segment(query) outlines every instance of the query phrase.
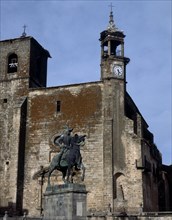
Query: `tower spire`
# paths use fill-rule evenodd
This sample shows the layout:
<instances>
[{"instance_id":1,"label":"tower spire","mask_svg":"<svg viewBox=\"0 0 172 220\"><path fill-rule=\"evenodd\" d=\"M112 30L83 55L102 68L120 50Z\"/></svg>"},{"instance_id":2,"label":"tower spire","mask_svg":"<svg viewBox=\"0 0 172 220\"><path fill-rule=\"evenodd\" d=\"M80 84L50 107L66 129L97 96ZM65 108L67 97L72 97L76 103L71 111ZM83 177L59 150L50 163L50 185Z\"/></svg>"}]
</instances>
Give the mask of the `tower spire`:
<instances>
[{"instance_id":1,"label":"tower spire","mask_svg":"<svg viewBox=\"0 0 172 220\"><path fill-rule=\"evenodd\" d=\"M111 31L113 31L117 30L116 26L115 25L113 17L113 13L112 9L114 6L112 4L112 3L108 6L111 8L110 13L109 19L110 17L109 22L107 29Z\"/></svg>"}]
</instances>

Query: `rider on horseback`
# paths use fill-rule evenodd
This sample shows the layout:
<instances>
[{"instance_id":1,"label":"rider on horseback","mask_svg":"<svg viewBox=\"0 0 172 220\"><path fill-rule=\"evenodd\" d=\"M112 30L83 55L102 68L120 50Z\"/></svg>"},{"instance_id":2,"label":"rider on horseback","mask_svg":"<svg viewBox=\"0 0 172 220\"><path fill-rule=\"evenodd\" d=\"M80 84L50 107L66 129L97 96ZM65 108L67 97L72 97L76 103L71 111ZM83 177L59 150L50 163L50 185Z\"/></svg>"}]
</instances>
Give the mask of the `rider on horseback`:
<instances>
[{"instance_id":1,"label":"rider on horseback","mask_svg":"<svg viewBox=\"0 0 172 220\"><path fill-rule=\"evenodd\" d=\"M64 182L70 182L69 177L71 177L71 171L74 166L76 171L77 170L82 170L82 181L84 180L85 170L85 168L82 162L82 157L80 151L80 147L84 145L85 143L85 139L86 135L80 135L76 134L72 137L71 132L74 130L70 128L66 127L63 133L59 136L58 135L54 141L56 145L60 146L60 153L56 155L53 157L49 167L48 176L48 184L50 184L50 177L53 171L56 169L62 172L62 177ZM65 179L66 175L68 177Z\"/></svg>"},{"instance_id":2,"label":"rider on horseback","mask_svg":"<svg viewBox=\"0 0 172 220\"><path fill-rule=\"evenodd\" d=\"M76 170L80 170L81 169L82 157L80 151L80 146L82 146L86 143L84 143L85 139L85 135L81 136L80 136L77 134L76 134L72 137L71 142L71 147L74 147L75 145L75 152L74 150L76 157L76 161L77 163L75 167ZM76 147L77 145L77 149Z\"/></svg>"},{"instance_id":3,"label":"rider on horseback","mask_svg":"<svg viewBox=\"0 0 172 220\"><path fill-rule=\"evenodd\" d=\"M66 152L70 149L71 145L71 142L72 138L71 133L73 130L72 128L68 128L67 125L63 133L54 141L56 145L57 144L60 148L60 153L58 155L57 160L58 166L60 166L60 162L63 155L67 153Z\"/></svg>"}]
</instances>

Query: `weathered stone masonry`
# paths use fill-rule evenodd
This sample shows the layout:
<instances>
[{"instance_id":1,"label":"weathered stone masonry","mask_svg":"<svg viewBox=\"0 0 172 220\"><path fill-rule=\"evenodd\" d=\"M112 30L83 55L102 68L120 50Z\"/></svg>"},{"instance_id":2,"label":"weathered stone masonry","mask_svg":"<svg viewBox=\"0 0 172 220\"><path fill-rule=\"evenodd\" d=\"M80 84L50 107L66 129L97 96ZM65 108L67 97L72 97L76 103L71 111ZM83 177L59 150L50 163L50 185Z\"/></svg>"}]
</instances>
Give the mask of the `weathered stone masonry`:
<instances>
[{"instance_id":1,"label":"weathered stone masonry","mask_svg":"<svg viewBox=\"0 0 172 220\"><path fill-rule=\"evenodd\" d=\"M47 174L41 176L41 172L46 170L52 158L59 150L53 143L53 138L62 132L63 128L66 124L73 128L73 133L86 134L86 143L81 151L86 169L85 183L88 191L88 213L106 213L109 208L114 212L140 213L140 208L144 211L159 211L172 209L171 166L162 165L161 155L154 143L153 135L148 129L148 125L126 90L126 66L130 59L124 56L124 33L115 27L111 13L111 21L107 29L100 34L101 50L101 81L46 88L47 71L47 59L50 55L33 37L24 37L1 41L0 46L0 169L0 212L4 213L4 209L19 215L25 211L32 216L38 216L43 213L43 193L47 185ZM61 177L59 172L55 171L51 179L54 184L61 184ZM79 182L79 174L73 178Z\"/></svg>"}]
</instances>

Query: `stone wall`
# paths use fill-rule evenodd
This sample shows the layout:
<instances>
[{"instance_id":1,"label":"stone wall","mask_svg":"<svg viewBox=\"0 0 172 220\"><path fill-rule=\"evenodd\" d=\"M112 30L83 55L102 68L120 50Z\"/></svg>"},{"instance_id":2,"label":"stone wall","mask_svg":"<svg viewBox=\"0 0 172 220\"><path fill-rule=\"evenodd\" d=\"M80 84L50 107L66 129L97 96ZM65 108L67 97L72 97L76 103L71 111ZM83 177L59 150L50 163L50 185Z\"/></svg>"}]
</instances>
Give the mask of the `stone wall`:
<instances>
[{"instance_id":1,"label":"stone wall","mask_svg":"<svg viewBox=\"0 0 172 220\"><path fill-rule=\"evenodd\" d=\"M102 87L101 83L89 83L89 84L64 87L34 90L29 93L28 105L27 134L26 140L25 173L24 204L24 208L29 210L29 212L33 215L39 214L40 198L40 187L38 179L34 180L33 179L34 174L40 169L40 166L48 166L54 154L58 152L58 148L54 146L52 140L55 134L61 134L65 125L67 124L74 129L72 133L85 134L86 136L86 143L81 152L86 169L85 182L88 192L88 206L100 210L104 208L102 191L104 186L102 181L103 177L103 160L102 117ZM52 182L61 182L58 172L56 176L52 177ZM60 112L57 112L57 100L61 103ZM43 191L44 193L47 183L47 179L45 176Z\"/></svg>"},{"instance_id":2,"label":"stone wall","mask_svg":"<svg viewBox=\"0 0 172 220\"><path fill-rule=\"evenodd\" d=\"M165 220L163 219L168 220L172 220L172 214L166 214L168 215L152 216L149 215L145 216L124 216L126 217L120 216L91 216L86 219L89 220Z\"/></svg>"},{"instance_id":3,"label":"stone wall","mask_svg":"<svg viewBox=\"0 0 172 220\"><path fill-rule=\"evenodd\" d=\"M22 143L21 130L21 123L23 117L22 106L25 100L28 93L28 89L29 85L28 78L29 74L30 42L29 38L24 39L16 39L4 41L0 42L1 51L0 56L0 121L0 138L1 142L0 151L0 192L0 207L10 207L10 209L15 209L18 195L17 189L18 185L18 181L20 180L18 173L20 169L18 169L19 153L19 148L24 147L25 139ZM8 67L9 67L9 63L8 57L15 53L17 56L17 72L9 72Z\"/></svg>"},{"instance_id":4,"label":"stone wall","mask_svg":"<svg viewBox=\"0 0 172 220\"><path fill-rule=\"evenodd\" d=\"M164 212L165 213L161 212L163 213L142 213L142 215L131 215L127 216L113 215L100 215L90 216L92 215L87 216L87 220L172 220L172 213ZM31 217L26 215L21 217L10 217L7 215L6 215L3 217L0 216L0 220L41 220L44 218L42 217L38 218L34 217Z\"/></svg>"},{"instance_id":5,"label":"stone wall","mask_svg":"<svg viewBox=\"0 0 172 220\"><path fill-rule=\"evenodd\" d=\"M67 124L74 129L74 133L87 134L86 144L81 151L86 169L85 183L88 191L88 212L103 211L107 211L109 204L115 211L139 212L141 206L143 206L143 187L142 170L136 169L136 160L142 159L141 138L134 133L134 122L125 116L120 110L124 104L124 100L120 97L118 92L115 103L113 98L115 93L113 85L98 83L92 83L60 87L35 90L30 91L28 101L28 117L26 145L25 172L24 208L29 210L30 214L35 215L39 213L41 201L41 191L44 192L47 182L47 178L45 175L44 185L41 187L39 178L34 180L33 179L34 174L43 166L48 167L53 156L59 149L55 147L52 141L54 136L62 132L63 126ZM57 183L61 183L60 175L57 171L51 181ZM113 163L118 159L122 158L123 163ZM57 111L57 101L60 102L60 110ZM115 106L120 103L121 107L117 110ZM118 142L114 139L120 139Z\"/></svg>"},{"instance_id":6,"label":"stone wall","mask_svg":"<svg viewBox=\"0 0 172 220\"><path fill-rule=\"evenodd\" d=\"M122 142L125 147L126 161L125 159L126 165L126 167L124 171L123 175L118 174L117 176L116 174L116 182L117 180L116 186L117 190L123 192L123 198L119 197L120 198L116 197L115 202L117 205L121 203L122 199L125 203L125 208L123 211L135 212L139 212L143 199L142 184L142 173L140 170L136 169L136 160L141 157L141 154L140 139L134 132L134 130L133 121L129 119L126 117L124 117L125 124L125 128L123 133L122 136Z\"/></svg>"}]
</instances>

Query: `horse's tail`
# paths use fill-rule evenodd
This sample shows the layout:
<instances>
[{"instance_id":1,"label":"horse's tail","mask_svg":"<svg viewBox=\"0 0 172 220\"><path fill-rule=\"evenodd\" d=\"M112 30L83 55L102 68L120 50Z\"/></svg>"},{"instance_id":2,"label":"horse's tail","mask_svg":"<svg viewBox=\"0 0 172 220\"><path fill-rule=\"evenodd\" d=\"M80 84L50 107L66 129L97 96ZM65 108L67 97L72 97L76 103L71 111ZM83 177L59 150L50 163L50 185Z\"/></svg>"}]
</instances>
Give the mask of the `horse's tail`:
<instances>
[{"instance_id":1,"label":"horse's tail","mask_svg":"<svg viewBox=\"0 0 172 220\"><path fill-rule=\"evenodd\" d=\"M44 175L49 172L50 168L50 166L45 166L47 167L41 167L40 170L38 170L35 174L34 172L33 178L34 180L43 175Z\"/></svg>"},{"instance_id":2,"label":"horse's tail","mask_svg":"<svg viewBox=\"0 0 172 220\"><path fill-rule=\"evenodd\" d=\"M48 173L50 168L50 164L49 166L43 168L44 173Z\"/></svg>"}]
</instances>

